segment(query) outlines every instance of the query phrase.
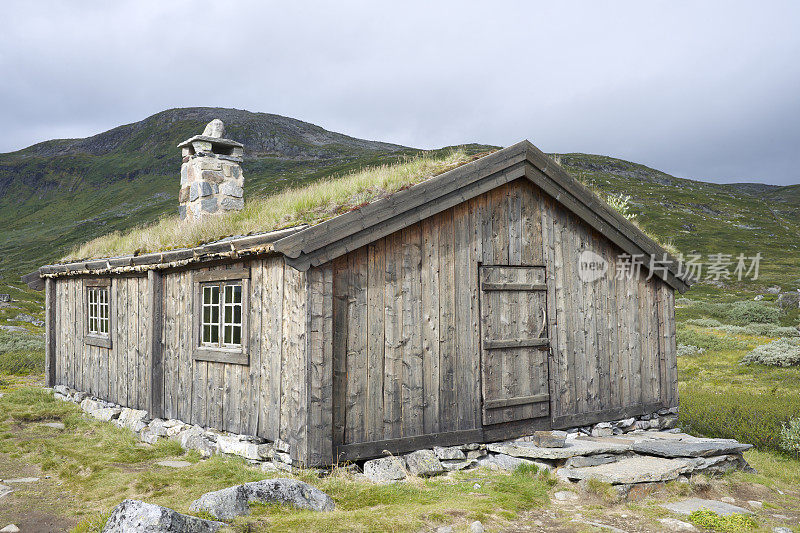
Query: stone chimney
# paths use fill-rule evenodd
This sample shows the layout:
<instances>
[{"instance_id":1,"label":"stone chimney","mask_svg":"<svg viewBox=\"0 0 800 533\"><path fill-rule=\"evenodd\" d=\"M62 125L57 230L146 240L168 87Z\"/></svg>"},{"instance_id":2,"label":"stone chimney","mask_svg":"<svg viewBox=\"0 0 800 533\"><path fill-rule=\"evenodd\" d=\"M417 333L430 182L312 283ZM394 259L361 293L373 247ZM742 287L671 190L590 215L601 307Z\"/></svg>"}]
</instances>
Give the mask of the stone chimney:
<instances>
[{"instance_id":1,"label":"stone chimney","mask_svg":"<svg viewBox=\"0 0 800 533\"><path fill-rule=\"evenodd\" d=\"M244 180L241 168L243 144L224 138L224 124L220 119L214 119L206 127L202 135L195 135L177 146L182 149L181 186L179 197L179 214L181 219L197 220L206 216L214 216L243 209L243 188Z\"/></svg>"}]
</instances>

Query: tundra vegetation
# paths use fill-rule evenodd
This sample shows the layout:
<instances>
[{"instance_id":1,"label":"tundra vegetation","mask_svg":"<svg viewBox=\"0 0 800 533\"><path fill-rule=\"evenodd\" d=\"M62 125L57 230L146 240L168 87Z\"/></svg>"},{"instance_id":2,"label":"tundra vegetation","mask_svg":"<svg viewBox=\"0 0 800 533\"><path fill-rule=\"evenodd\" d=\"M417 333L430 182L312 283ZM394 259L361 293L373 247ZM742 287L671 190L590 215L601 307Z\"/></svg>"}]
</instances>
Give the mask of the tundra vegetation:
<instances>
[{"instance_id":1,"label":"tundra vegetation","mask_svg":"<svg viewBox=\"0 0 800 533\"><path fill-rule=\"evenodd\" d=\"M672 241L679 250L727 251L731 246L749 255L767 251L759 282L730 280L700 284L678 301L680 425L691 434L736 439L757 446L744 454L758 474L735 472L718 483L699 478L687 484L673 483L666 488L666 497L692 494L707 497L758 495L770 511L800 516L800 367L792 359L798 336L799 311L776 306L776 295L763 290L773 283L792 290L798 287L798 190L789 188L749 190L678 179L636 164L605 157L570 154L561 157L561 164L586 184L624 203L625 213L662 242ZM42 329L20 315L43 319L42 296L13 281L1 280L0 293L11 293L13 302L0 309L0 406L0 478L27 464L54 480L48 498L32 492L27 501L32 511L54 515L81 531L99 531L110 510L124 498L138 498L187 512L189 503L205 492L270 476L238 459L218 456L205 460L167 440L146 448L127 430L84 417L76 405L58 402L41 389L43 368ZM475 471L388 485L365 484L344 467L323 478L311 470L295 474L331 494L338 508L333 513L315 513L272 506L256 506L251 516L235 521L234 530L381 531L417 530L452 524L464 530L472 520L480 520L491 529L519 529L536 519L544 522L543 528L564 529L573 516L550 503L553 492L567 489L545 474L527 468L509 474ZM478 150L463 149L422 156L402 152L365 171L360 163L342 164L334 172L343 179L333 180L329 170L302 175L266 167L262 160L248 177L264 172L291 174L285 185L269 189L243 211L223 220L213 218L189 232L176 234L174 220L163 216L176 205L170 196L132 217L152 223L135 229L119 214L108 227L118 231L79 247L61 245L61 255L74 258L137 252L191 245L224 237L323 220L467 162ZM652 500L616 503L607 487L594 485L589 493L590 503L581 511L587 519L614 521L621 513L636 518L639 530L651 530L665 514ZM690 518L698 527L722 531L772 528L772 514L761 511L749 520L725 520L704 512ZM27 266L49 262L14 240L18 228L9 222L10 238ZM159 190L159 181L150 175L138 181L119 181L119 187ZM193 464L182 469L154 466L154 461L178 457ZM56 224L66 214L49 212ZM45 424L62 421L64 430Z\"/></svg>"}]
</instances>

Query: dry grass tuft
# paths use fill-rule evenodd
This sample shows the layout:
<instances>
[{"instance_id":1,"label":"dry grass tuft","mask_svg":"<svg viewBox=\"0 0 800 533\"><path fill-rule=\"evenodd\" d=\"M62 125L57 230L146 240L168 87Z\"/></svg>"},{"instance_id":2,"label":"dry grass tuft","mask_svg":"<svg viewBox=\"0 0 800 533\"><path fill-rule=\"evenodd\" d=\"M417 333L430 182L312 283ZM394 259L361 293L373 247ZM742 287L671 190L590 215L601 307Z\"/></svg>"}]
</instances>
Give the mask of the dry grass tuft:
<instances>
[{"instance_id":1,"label":"dry grass tuft","mask_svg":"<svg viewBox=\"0 0 800 533\"><path fill-rule=\"evenodd\" d=\"M199 222L182 222L176 217L164 218L152 225L133 229L125 233L116 232L100 237L82 245L61 260L68 261L142 253L195 246L228 237L271 231L305 223L316 224L419 183L485 155L470 156L461 150L455 150L448 155L438 159L423 155L399 163L364 169L341 177L333 177L303 187L291 189L265 198L250 200L242 211L218 217L209 217Z\"/></svg>"}]
</instances>

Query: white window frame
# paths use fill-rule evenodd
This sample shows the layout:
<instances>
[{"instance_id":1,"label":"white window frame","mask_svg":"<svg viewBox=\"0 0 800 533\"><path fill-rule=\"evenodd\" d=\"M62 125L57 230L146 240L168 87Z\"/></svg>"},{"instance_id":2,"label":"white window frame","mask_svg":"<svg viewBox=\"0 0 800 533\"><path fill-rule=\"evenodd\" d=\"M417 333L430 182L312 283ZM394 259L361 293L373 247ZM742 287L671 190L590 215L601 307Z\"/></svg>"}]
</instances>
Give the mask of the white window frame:
<instances>
[{"instance_id":1,"label":"white window frame","mask_svg":"<svg viewBox=\"0 0 800 533\"><path fill-rule=\"evenodd\" d=\"M193 359L200 361L208 361L249 365L248 348L248 315L249 267L236 265L228 267L220 267L207 271L198 271L193 274L194 293L193 334ZM211 294L217 295L208 302L206 296ZM238 289L239 298L233 298ZM234 338L237 331L239 339Z\"/></svg>"},{"instance_id":2,"label":"white window frame","mask_svg":"<svg viewBox=\"0 0 800 533\"><path fill-rule=\"evenodd\" d=\"M84 344L106 348L111 348L111 338L114 327L114 315L111 280L107 278L98 278L94 279L85 279L83 284L84 298Z\"/></svg>"}]
</instances>

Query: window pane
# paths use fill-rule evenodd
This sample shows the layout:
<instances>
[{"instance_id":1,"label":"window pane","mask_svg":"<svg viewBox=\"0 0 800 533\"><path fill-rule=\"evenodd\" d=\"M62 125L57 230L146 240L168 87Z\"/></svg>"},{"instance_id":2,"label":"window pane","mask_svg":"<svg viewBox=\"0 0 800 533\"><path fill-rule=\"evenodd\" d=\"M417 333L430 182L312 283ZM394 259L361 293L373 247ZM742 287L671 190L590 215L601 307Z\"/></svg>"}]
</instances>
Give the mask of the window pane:
<instances>
[{"instance_id":1,"label":"window pane","mask_svg":"<svg viewBox=\"0 0 800 533\"><path fill-rule=\"evenodd\" d=\"M219 306L215 306L211 308L211 312L212 316L211 318L211 322L215 324L219 322Z\"/></svg>"},{"instance_id":2,"label":"window pane","mask_svg":"<svg viewBox=\"0 0 800 533\"><path fill-rule=\"evenodd\" d=\"M224 317L224 321L229 324L232 320L232 308L229 304L225 306Z\"/></svg>"},{"instance_id":3,"label":"window pane","mask_svg":"<svg viewBox=\"0 0 800 533\"><path fill-rule=\"evenodd\" d=\"M214 343L218 343L219 341L219 326L217 325L214 325L210 326L210 342Z\"/></svg>"},{"instance_id":4,"label":"window pane","mask_svg":"<svg viewBox=\"0 0 800 533\"><path fill-rule=\"evenodd\" d=\"M241 324L242 320L241 319L241 314L242 310L240 305L239 305L235 307L234 306L234 311L233 322L237 324Z\"/></svg>"},{"instance_id":5,"label":"window pane","mask_svg":"<svg viewBox=\"0 0 800 533\"><path fill-rule=\"evenodd\" d=\"M241 344L241 327L237 326L232 326L233 332L233 338L232 343L235 344Z\"/></svg>"},{"instance_id":6,"label":"window pane","mask_svg":"<svg viewBox=\"0 0 800 533\"><path fill-rule=\"evenodd\" d=\"M234 285L233 288L234 297L233 301L237 303L241 303L242 301L242 295L241 293L242 289L241 285Z\"/></svg>"},{"instance_id":7,"label":"window pane","mask_svg":"<svg viewBox=\"0 0 800 533\"><path fill-rule=\"evenodd\" d=\"M224 328L224 341L222 341L226 344L231 344L232 342L232 326L228 325L227 324Z\"/></svg>"},{"instance_id":8,"label":"window pane","mask_svg":"<svg viewBox=\"0 0 800 533\"><path fill-rule=\"evenodd\" d=\"M225 285L225 303L232 303L233 301L233 286L229 285Z\"/></svg>"}]
</instances>

